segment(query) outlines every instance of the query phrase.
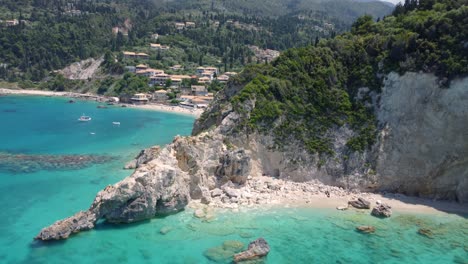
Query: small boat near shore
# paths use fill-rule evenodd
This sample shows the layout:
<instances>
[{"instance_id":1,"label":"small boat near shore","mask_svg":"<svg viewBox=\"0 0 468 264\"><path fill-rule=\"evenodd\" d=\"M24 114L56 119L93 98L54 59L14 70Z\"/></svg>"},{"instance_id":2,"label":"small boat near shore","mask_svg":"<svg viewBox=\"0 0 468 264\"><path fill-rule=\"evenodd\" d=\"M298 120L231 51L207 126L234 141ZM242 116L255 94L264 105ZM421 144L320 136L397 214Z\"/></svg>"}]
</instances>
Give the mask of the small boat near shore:
<instances>
[{"instance_id":1,"label":"small boat near shore","mask_svg":"<svg viewBox=\"0 0 468 264\"><path fill-rule=\"evenodd\" d=\"M91 120L92 118L89 116L87 116L83 114L78 120L78 121L83 122L87 122Z\"/></svg>"},{"instance_id":2,"label":"small boat near shore","mask_svg":"<svg viewBox=\"0 0 468 264\"><path fill-rule=\"evenodd\" d=\"M111 123L114 125L120 126L121 123L119 122L115 122L115 121Z\"/></svg>"}]
</instances>

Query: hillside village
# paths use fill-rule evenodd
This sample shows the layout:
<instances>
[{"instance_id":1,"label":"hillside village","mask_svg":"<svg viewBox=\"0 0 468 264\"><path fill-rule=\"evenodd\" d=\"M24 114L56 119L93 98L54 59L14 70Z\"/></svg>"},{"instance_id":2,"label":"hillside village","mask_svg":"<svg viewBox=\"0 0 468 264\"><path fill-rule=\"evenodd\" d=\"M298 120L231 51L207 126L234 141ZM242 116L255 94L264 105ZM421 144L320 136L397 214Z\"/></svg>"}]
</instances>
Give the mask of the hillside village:
<instances>
[{"instance_id":1,"label":"hillside village","mask_svg":"<svg viewBox=\"0 0 468 264\"><path fill-rule=\"evenodd\" d=\"M171 66L166 70L153 68L148 65L152 57L151 53L156 53L161 57L161 53L172 49L169 45L151 42L147 47L145 52L141 52L125 50L121 52L125 71L137 76L146 77L148 86L151 87L151 92L145 93L137 93L130 95L125 95L121 96L121 101L136 104L161 103L175 105L191 108L204 108L213 100L215 91L209 91L209 86L214 82L223 86L238 72L229 71L221 72L219 68L214 66L200 66L195 69L186 69L183 65L177 64ZM255 56L255 62L269 62L279 56L280 52L273 50L263 50L255 46L250 47ZM112 34L119 34L128 35L128 29L132 27L131 21L126 20L123 26L117 26L112 28ZM183 30L197 27L195 22L185 21L187 22L175 22L171 25L178 30ZM157 32L151 35L151 41L158 40L160 36Z\"/></svg>"},{"instance_id":2,"label":"hillside village","mask_svg":"<svg viewBox=\"0 0 468 264\"><path fill-rule=\"evenodd\" d=\"M151 93L139 93L135 94L129 99L131 103L138 104L144 104L152 102L179 104L184 107L199 108L204 108L214 99L214 94L209 92L206 86L214 81L224 84L233 76L238 73L232 72L226 72L221 75L216 67L198 67L193 75L168 74L163 70L150 68L148 65L142 64L134 66L126 66L125 69L129 72L139 76L147 77L149 81L147 84L155 90ZM170 69L175 70L181 69L181 65L175 65ZM130 52L124 52L125 55Z\"/></svg>"}]
</instances>

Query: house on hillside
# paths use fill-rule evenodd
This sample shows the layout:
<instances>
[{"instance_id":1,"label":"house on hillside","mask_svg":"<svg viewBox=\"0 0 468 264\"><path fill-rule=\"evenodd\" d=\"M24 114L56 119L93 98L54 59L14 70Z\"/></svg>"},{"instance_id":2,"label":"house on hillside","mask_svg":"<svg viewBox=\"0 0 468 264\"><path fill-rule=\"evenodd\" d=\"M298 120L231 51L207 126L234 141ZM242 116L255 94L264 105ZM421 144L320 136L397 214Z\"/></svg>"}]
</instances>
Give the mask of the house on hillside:
<instances>
[{"instance_id":1,"label":"house on hillside","mask_svg":"<svg viewBox=\"0 0 468 264\"><path fill-rule=\"evenodd\" d=\"M198 67L196 70L196 74L199 76L203 76L201 75L211 73L212 75L216 74L217 76L219 73L218 68L214 67Z\"/></svg>"},{"instance_id":2,"label":"house on hillside","mask_svg":"<svg viewBox=\"0 0 468 264\"><path fill-rule=\"evenodd\" d=\"M148 69L148 66L144 64L139 64L136 66L136 70L139 71Z\"/></svg>"},{"instance_id":3,"label":"house on hillside","mask_svg":"<svg viewBox=\"0 0 468 264\"><path fill-rule=\"evenodd\" d=\"M164 73L159 73L161 74L157 74L151 77L150 76L150 80L149 85L152 86L163 86L165 85L167 80L169 79L169 75Z\"/></svg>"},{"instance_id":4,"label":"house on hillside","mask_svg":"<svg viewBox=\"0 0 468 264\"><path fill-rule=\"evenodd\" d=\"M192 28L196 27L196 26L195 22L185 22L185 27L188 28Z\"/></svg>"},{"instance_id":5,"label":"house on hillside","mask_svg":"<svg viewBox=\"0 0 468 264\"><path fill-rule=\"evenodd\" d=\"M137 75L144 76L149 78L153 76L155 76L159 74L164 74L164 72L165 71L156 69L149 68L147 69L137 70L136 73Z\"/></svg>"},{"instance_id":6,"label":"house on hillside","mask_svg":"<svg viewBox=\"0 0 468 264\"><path fill-rule=\"evenodd\" d=\"M149 59L149 55L145 53L137 53L135 52L123 51L124 59Z\"/></svg>"},{"instance_id":7,"label":"house on hillside","mask_svg":"<svg viewBox=\"0 0 468 264\"><path fill-rule=\"evenodd\" d=\"M15 26L19 24L19 21L16 19L12 19L14 20L5 20L4 22L6 26Z\"/></svg>"},{"instance_id":8,"label":"house on hillside","mask_svg":"<svg viewBox=\"0 0 468 264\"><path fill-rule=\"evenodd\" d=\"M150 56L148 54L144 53L136 53L136 57L139 59L149 59Z\"/></svg>"},{"instance_id":9,"label":"house on hillside","mask_svg":"<svg viewBox=\"0 0 468 264\"><path fill-rule=\"evenodd\" d=\"M201 84L210 83L211 81L211 79L207 77L202 77L198 79L198 82Z\"/></svg>"},{"instance_id":10,"label":"house on hillside","mask_svg":"<svg viewBox=\"0 0 468 264\"><path fill-rule=\"evenodd\" d=\"M185 28L185 23L177 22L175 24L176 29L181 30Z\"/></svg>"},{"instance_id":11,"label":"house on hillside","mask_svg":"<svg viewBox=\"0 0 468 264\"><path fill-rule=\"evenodd\" d=\"M150 43L150 48L156 50L163 50L161 51L167 50L171 47L168 46L154 43Z\"/></svg>"},{"instance_id":12,"label":"house on hillside","mask_svg":"<svg viewBox=\"0 0 468 264\"><path fill-rule=\"evenodd\" d=\"M218 77L217 78L218 81L222 83L227 83L228 79L229 81L229 76L228 76L224 74L225 75L222 75Z\"/></svg>"}]
</instances>

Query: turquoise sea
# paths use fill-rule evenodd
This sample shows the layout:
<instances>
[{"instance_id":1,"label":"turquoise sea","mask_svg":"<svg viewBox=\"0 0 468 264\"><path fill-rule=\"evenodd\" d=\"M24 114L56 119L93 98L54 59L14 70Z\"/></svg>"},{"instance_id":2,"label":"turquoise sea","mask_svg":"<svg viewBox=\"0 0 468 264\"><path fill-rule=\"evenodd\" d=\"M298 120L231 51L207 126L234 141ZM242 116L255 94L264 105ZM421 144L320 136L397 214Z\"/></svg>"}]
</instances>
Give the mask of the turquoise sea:
<instances>
[{"instance_id":1,"label":"turquoise sea","mask_svg":"<svg viewBox=\"0 0 468 264\"><path fill-rule=\"evenodd\" d=\"M67 240L49 243L35 242L31 240L42 228L89 206L98 190L118 181L131 173L122 169L123 164L135 156L141 149L152 145L169 143L176 134L189 135L194 121L193 117L159 112L122 108L96 109L97 103L84 101L69 105L65 98L5 96L0 98L0 160L0 195L0 263L216 263L204 255L208 255L220 263L229 263L230 252L222 249L223 242L230 240L240 241L245 245L258 237L263 237L270 243L271 251L264 263L468 263L468 221L466 217L453 214L442 214L432 215L395 213L390 219L378 219L356 211L338 211L331 209L282 208L274 209L245 209L237 213L222 210L216 211L216 219L209 223L193 217L190 209L178 214L129 225L114 225L100 223L95 230L80 233ZM378 230L373 234L362 234L355 231L355 227L361 225L373 225ZM418 234L418 228L429 228L433 235L429 238ZM81 123L76 120L83 113L92 117L89 123ZM114 120L120 122L120 126L113 125Z\"/></svg>"}]
</instances>

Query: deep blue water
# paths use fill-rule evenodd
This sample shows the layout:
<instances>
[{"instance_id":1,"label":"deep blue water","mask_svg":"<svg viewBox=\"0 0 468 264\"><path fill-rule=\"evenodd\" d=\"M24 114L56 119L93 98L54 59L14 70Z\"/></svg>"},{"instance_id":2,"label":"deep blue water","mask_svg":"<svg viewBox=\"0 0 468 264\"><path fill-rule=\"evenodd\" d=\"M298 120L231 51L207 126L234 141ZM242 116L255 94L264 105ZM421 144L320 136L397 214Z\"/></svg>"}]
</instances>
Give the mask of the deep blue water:
<instances>
[{"instance_id":1,"label":"deep blue water","mask_svg":"<svg viewBox=\"0 0 468 264\"><path fill-rule=\"evenodd\" d=\"M75 104L67 104L64 98L16 97L0 97L0 153L5 151L16 164L0 167L0 263L214 263L203 254L208 248L219 247L225 240L236 240L246 244L258 237L263 237L271 244L271 251L265 263L468 263L468 221L464 217L448 214L426 215L395 213L390 219L378 219L361 212L297 208L259 209L245 209L238 213L220 210L216 212L216 219L208 224L194 217L190 209L178 214L130 225L99 224L95 230L80 233L65 241L49 243L35 243L32 239L41 228L89 207L97 192L109 184L113 184L132 172L121 170L123 164L135 156L141 148L157 144L168 144L176 134L189 135L194 119L188 116L121 108L97 109L94 102L79 102ZM101 164L85 163L78 170L59 165L54 169L29 171L28 167L23 169L24 157L42 155L39 163L53 162L47 154L62 156L72 154L91 155L101 155L113 158ZM370 235L357 233L354 228L360 225L374 225L377 229L376 233ZM433 239L417 234L419 228L428 228L434 233ZM83 113L92 117L90 123L80 123L76 120ZM164 235L159 232L163 228L171 231ZM112 126L113 121L121 122L120 127Z\"/></svg>"}]
</instances>

